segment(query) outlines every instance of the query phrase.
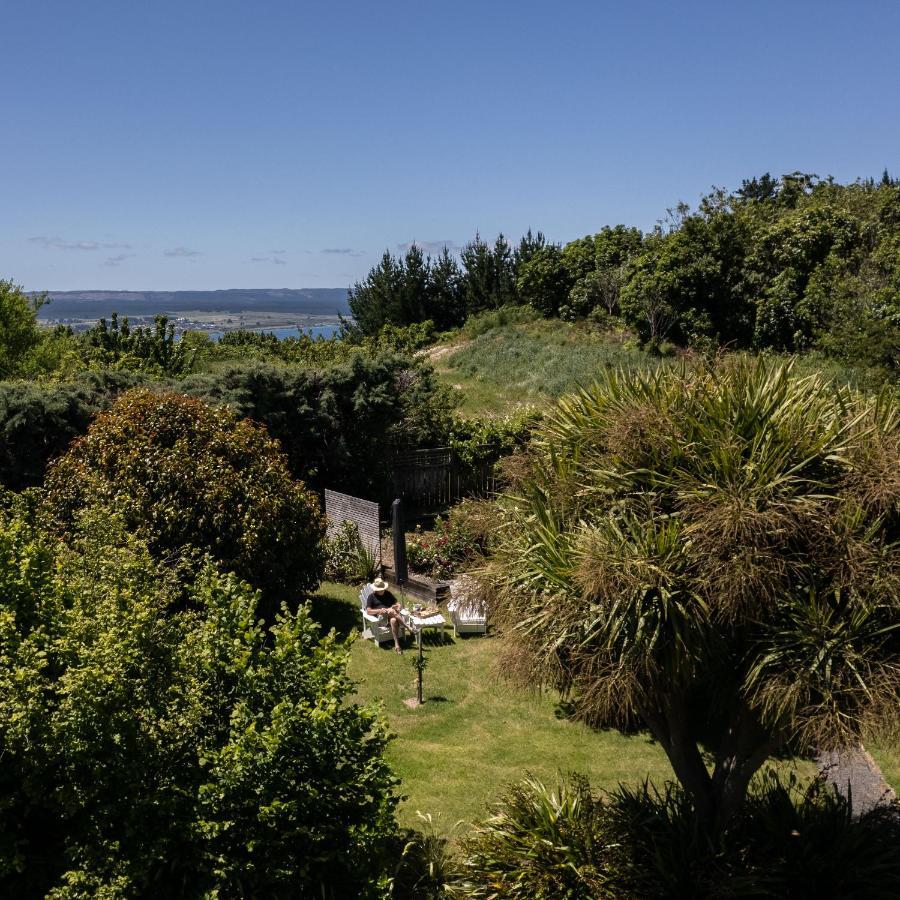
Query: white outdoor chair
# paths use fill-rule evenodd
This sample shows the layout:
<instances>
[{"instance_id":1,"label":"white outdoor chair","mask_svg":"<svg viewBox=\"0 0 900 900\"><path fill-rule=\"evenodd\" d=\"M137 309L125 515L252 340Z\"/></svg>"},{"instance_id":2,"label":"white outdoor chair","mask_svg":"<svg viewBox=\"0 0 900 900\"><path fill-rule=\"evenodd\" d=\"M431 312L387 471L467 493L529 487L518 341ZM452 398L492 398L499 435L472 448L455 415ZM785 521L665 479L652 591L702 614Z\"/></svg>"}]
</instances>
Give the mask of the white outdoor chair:
<instances>
[{"instance_id":1,"label":"white outdoor chair","mask_svg":"<svg viewBox=\"0 0 900 900\"><path fill-rule=\"evenodd\" d=\"M393 641L393 636L389 621L377 616L370 615L367 611L367 603L374 590L371 584L366 584L360 593L360 605L362 620L362 632L364 638L371 639L378 643ZM404 623L399 622L398 638L403 638L405 630Z\"/></svg>"},{"instance_id":2,"label":"white outdoor chair","mask_svg":"<svg viewBox=\"0 0 900 900\"><path fill-rule=\"evenodd\" d=\"M487 619L485 611L480 604L464 603L458 603L451 600L448 607L454 627L454 634L457 638L461 634L485 634L487 629Z\"/></svg>"}]
</instances>

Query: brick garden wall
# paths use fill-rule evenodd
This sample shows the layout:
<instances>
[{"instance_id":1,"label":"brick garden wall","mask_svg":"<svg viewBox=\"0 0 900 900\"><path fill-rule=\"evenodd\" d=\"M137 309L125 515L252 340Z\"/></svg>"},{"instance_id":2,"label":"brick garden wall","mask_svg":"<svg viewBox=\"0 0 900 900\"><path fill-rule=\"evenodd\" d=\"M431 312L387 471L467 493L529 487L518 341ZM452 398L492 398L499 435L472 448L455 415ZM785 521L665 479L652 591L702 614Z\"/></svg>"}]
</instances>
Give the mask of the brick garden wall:
<instances>
[{"instance_id":1,"label":"brick garden wall","mask_svg":"<svg viewBox=\"0 0 900 900\"><path fill-rule=\"evenodd\" d=\"M362 543L375 557L376 561L381 562L379 504L335 491L325 490L325 508L329 536L333 535L343 521L352 521L357 525Z\"/></svg>"}]
</instances>

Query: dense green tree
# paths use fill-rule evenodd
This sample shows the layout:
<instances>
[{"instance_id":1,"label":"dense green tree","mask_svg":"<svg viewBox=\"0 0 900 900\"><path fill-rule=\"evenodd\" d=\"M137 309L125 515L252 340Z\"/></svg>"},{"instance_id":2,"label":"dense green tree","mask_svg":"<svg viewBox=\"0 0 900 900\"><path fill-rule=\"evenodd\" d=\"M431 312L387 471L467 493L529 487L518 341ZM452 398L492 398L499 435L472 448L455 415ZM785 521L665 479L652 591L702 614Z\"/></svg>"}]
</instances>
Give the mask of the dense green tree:
<instances>
[{"instance_id":1,"label":"dense green tree","mask_svg":"<svg viewBox=\"0 0 900 900\"><path fill-rule=\"evenodd\" d=\"M26 295L20 286L15 285L11 280L0 280L0 380L15 377L21 373L41 340L41 335L37 325L37 312L46 300Z\"/></svg>"},{"instance_id":2,"label":"dense green tree","mask_svg":"<svg viewBox=\"0 0 900 900\"><path fill-rule=\"evenodd\" d=\"M653 374L609 373L604 381L562 401L536 433L531 466L514 498L501 504L505 519L491 571L498 590L494 616L505 628L507 670L564 690L574 712L592 723L646 726L665 751L708 836L719 833L740 810L753 774L779 749L842 746L873 728L900 727L900 591L897 536L900 525L900 418L895 398L865 399L829 386L819 378L793 378L790 367L738 358L707 369L661 369Z\"/></svg>"},{"instance_id":3,"label":"dense green tree","mask_svg":"<svg viewBox=\"0 0 900 900\"><path fill-rule=\"evenodd\" d=\"M546 246L547 242L543 233L539 231L534 235L529 227L527 232L521 239L514 253L514 264L517 277L520 271L520 267L531 260L536 254Z\"/></svg>"},{"instance_id":4,"label":"dense green tree","mask_svg":"<svg viewBox=\"0 0 900 900\"><path fill-rule=\"evenodd\" d=\"M477 233L475 238L465 246L461 253L461 260L463 271L463 295L467 315L516 303L516 271L514 255L504 236L499 234L492 248Z\"/></svg>"},{"instance_id":5,"label":"dense green tree","mask_svg":"<svg viewBox=\"0 0 900 900\"><path fill-rule=\"evenodd\" d=\"M85 347L88 360L105 368L116 368L141 370L156 374L178 376L191 372L195 355L190 346L190 342L176 341L175 326L165 315L156 315L153 329L146 327L131 328L127 316L120 321L117 313L113 311L109 325L103 317L97 325L80 336L80 341Z\"/></svg>"},{"instance_id":6,"label":"dense green tree","mask_svg":"<svg viewBox=\"0 0 900 900\"><path fill-rule=\"evenodd\" d=\"M41 485L50 460L62 454L74 439L85 433L91 420L96 413L109 407L119 393L142 382L144 377L132 373L103 371L82 373L70 382L63 384L39 385L27 380L0 384L0 485L16 491Z\"/></svg>"},{"instance_id":7,"label":"dense green tree","mask_svg":"<svg viewBox=\"0 0 900 900\"><path fill-rule=\"evenodd\" d=\"M404 257L396 258L386 251L379 264L371 270L364 282L355 284L349 293L349 304L355 318L349 332L370 336L378 334L386 325L405 326L430 320L439 328L443 329L460 325L464 318L463 291L459 266L446 247L434 262L414 243L409 246Z\"/></svg>"},{"instance_id":8,"label":"dense green tree","mask_svg":"<svg viewBox=\"0 0 900 900\"><path fill-rule=\"evenodd\" d=\"M587 316L600 305L608 316L618 315L620 294L628 273L628 262L640 252L644 238L639 229L618 225L614 227L605 226L599 233L569 243L563 249L563 260L569 274L571 285L565 311L574 318Z\"/></svg>"},{"instance_id":9,"label":"dense green tree","mask_svg":"<svg viewBox=\"0 0 900 900\"><path fill-rule=\"evenodd\" d=\"M426 259L420 248L413 242L406 252L401 264L402 285L399 320L391 324L402 325L423 321L429 317L429 299L431 275L430 259Z\"/></svg>"},{"instance_id":10,"label":"dense green tree","mask_svg":"<svg viewBox=\"0 0 900 900\"><path fill-rule=\"evenodd\" d=\"M281 443L292 475L316 489L338 488L384 500L392 458L399 449L442 445L448 438L453 399L449 391L438 384L431 369L409 355L379 352L379 339L350 352L339 340L334 349L346 362L321 368L270 365L257 361L223 364L215 374L192 375L181 381L158 383L214 404L227 405L240 416L262 423ZM109 407L123 390L147 382L147 374L103 371L83 373L69 383L39 385L26 382L0 383L0 484L15 490L42 484L48 462L63 453L74 439L84 434L94 414ZM299 341L294 348L277 345L276 361L307 352L310 341ZM424 325L403 333L417 348L428 331ZM252 356L260 352L254 342L248 348Z\"/></svg>"},{"instance_id":11,"label":"dense green tree","mask_svg":"<svg viewBox=\"0 0 900 900\"><path fill-rule=\"evenodd\" d=\"M780 186L778 180L774 178L768 172L758 178L743 179L741 188L736 193L741 200L763 202L772 200L776 197Z\"/></svg>"},{"instance_id":12,"label":"dense green tree","mask_svg":"<svg viewBox=\"0 0 900 900\"><path fill-rule=\"evenodd\" d=\"M556 245L550 243L536 252L529 260L519 265L517 287L519 297L522 303L526 303L546 317L559 316L561 306L566 302L571 284L570 277L563 260L562 250Z\"/></svg>"},{"instance_id":13,"label":"dense green tree","mask_svg":"<svg viewBox=\"0 0 900 900\"><path fill-rule=\"evenodd\" d=\"M822 295L830 292L841 277L858 266L854 261L855 254L861 248L860 225L855 218L842 211L827 208L813 207L792 211L764 230L756 243L751 264L764 286L757 305L754 341L758 347L771 347L781 350L800 350L808 348L816 335L824 326L828 307Z\"/></svg>"},{"instance_id":14,"label":"dense green tree","mask_svg":"<svg viewBox=\"0 0 900 900\"><path fill-rule=\"evenodd\" d=\"M213 375L191 376L181 385L181 389L212 404L226 404L239 415L264 424L271 435L280 440L293 475L318 490L337 489L379 500L388 500L392 461L400 449L442 445L448 436L453 399L447 390L438 386L432 370L403 356L379 353L371 357L357 356L344 365L318 370L289 371L260 364L229 367Z\"/></svg>"},{"instance_id":15,"label":"dense green tree","mask_svg":"<svg viewBox=\"0 0 900 900\"><path fill-rule=\"evenodd\" d=\"M582 279L597 268L595 253L595 244L593 236L589 235L572 241L566 244L562 251L562 259L570 279L573 284Z\"/></svg>"},{"instance_id":16,"label":"dense green tree","mask_svg":"<svg viewBox=\"0 0 900 900\"><path fill-rule=\"evenodd\" d=\"M52 543L22 520L0 514L0 866L0 892L9 897L241 896L342 898L372 896L386 838L393 834L393 779L382 758L387 733L374 714L351 703L352 684L346 675L347 649L328 636L323 641L303 606L296 614L284 612L268 633L256 619L257 596L248 586L207 566L185 586L176 585L140 542L123 535L114 514L85 518L72 545Z\"/></svg>"},{"instance_id":17,"label":"dense green tree","mask_svg":"<svg viewBox=\"0 0 900 900\"><path fill-rule=\"evenodd\" d=\"M643 235L639 229L620 224L613 227L605 226L594 236L594 258L595 268L601 271L623 267L642 249Z\"/></svg>"},{"instance_id":18,"label":"dense green tree","mask_svg":"<svg viewBox=\"0 0 900 900\"><path fill-rule=\"evenodd\" d=\"M427 319L431 320L437 329L444 330L460 326L465 321L465 313L462 290L462 272L455 258L445 245L430 267L430 278L427 294Z\"/></svg>"},{"instance_id":19,"label":"dense green tree","mask_svg":"<svg viewBox=\"0 0 900 900\"><path fill-rule=\"evenodd\" d=\"M324 524L317 498L290 475L281 447L262 428L222 407L211 407L196 399L177 394L138 389L122 395L111 408L96 416L87 434L75 441L66 454L51 465L46 482L46 508L59 527L71 533L82 510L97 506L115 509L129 529L141 537L160 560L184 560L202 552L263 591L261 611L270 620L282 602L296 602L301 594L317 587L324 563L322 547Z\"/></svg>"},{"instance_id":20,"label":"dense green tree","mask_svg":"<svg viewBox=\"0 0 900 900\"><path fill-rule=\"evenodd\" d=\"M348 292L348 303L354 319L354 326L364 334L374 334L386 323L403 324L400 305L404 281L401 263L389 251L385 251L379 264L372 268L363 282L357 282Z\"/></svg>"}]
</instances>

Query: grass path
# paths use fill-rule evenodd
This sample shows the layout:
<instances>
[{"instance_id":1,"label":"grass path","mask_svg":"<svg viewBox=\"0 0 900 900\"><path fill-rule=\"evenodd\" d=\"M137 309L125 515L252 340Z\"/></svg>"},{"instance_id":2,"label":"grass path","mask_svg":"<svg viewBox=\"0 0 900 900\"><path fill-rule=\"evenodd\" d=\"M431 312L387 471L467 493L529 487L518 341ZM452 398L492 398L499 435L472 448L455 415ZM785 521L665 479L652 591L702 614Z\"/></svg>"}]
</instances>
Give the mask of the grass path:
<instances>
[{"instance_id":1,"label":"grass path","mask_svg":"<svg viewBox=\"0 0 900 900\"><path fill-rule=\"evenodd\" d=\"M648 777L660 782L673 777L667 758L647 734L622 735L615 731L595 731L560 716L554 696L515 689L503 681L496 669L497 638L472 636L441 645L426 645L428 664L424 678L426 704L410 710L402 701L415 696L415 676L410 649L402 657L369 641L357 640L351 651L350 674L358 683L357 696L361 702L379 702L396 737L386 756L402 780L401 791L406 797L397 814L402 825L417 825L416 812L431 813L439 831L449 832L458 820L469 822L482 816L488 803L497 797L503 785L531 772L546 780L553 780L558 772L578 771L586 775L595 789L611 789L621 782L636 783ZM326 583L314 600L313 612L317 619L343 635L360 631L356 588ZM814 770L810 763L799 764L799 775L810 776Z\"/></svg>"}]
</instances>

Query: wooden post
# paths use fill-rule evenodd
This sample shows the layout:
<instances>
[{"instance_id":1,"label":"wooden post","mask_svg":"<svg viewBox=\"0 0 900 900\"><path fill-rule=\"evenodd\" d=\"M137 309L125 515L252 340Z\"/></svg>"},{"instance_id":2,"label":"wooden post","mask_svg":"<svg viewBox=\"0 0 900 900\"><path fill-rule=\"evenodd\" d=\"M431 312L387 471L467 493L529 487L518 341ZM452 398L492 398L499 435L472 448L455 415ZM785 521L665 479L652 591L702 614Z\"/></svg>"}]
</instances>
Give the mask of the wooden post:
<instances>
[{"instance_id":1,"label":"wooden post","mask_svg":"<svg viewBox=\"0 0 900 900\"><path fill-rule=\"evenodd\" d=\"M423 701L423 685L422 646L422 629L420 628L417 635L417 648L419 665L417 667L417 702L422 705Z\"/></svg>"}]
</instances>

